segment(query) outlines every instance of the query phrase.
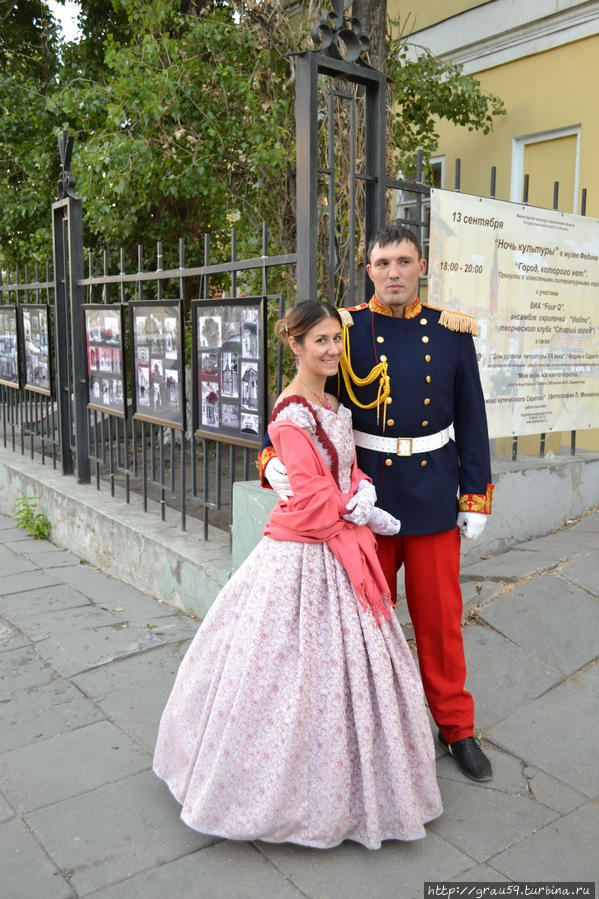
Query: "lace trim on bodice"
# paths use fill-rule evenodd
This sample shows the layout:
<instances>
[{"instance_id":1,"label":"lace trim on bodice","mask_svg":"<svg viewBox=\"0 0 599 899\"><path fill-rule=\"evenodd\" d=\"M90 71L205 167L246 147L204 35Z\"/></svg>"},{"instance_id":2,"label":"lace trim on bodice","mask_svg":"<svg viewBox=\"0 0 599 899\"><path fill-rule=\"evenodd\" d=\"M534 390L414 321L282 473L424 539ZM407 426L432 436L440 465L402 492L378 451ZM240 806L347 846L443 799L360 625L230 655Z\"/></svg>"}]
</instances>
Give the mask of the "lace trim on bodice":
<instances>
[{"instance_id":1,"label":"lace trim on bodice","mask_svg":"<svg viewBox=\"0 0 599 899\"><path fill-rule=\"evenodd\" d=\"M304 397L297 395L291 395L284 398L274 409L271 417L270 422L273 423L281 412L293 405L299 405L305 408L308 412L313 423L313 433L315 438L325 451L326 455L325 460L329 466L334 479L337 484L339 483L339 460L337 451L332 441L314 411L311 405ZM303 424L297 421L298 426L303 426ZM312 431L312 427L308 425L308 429Z\"/></svg>"}]
</instances>

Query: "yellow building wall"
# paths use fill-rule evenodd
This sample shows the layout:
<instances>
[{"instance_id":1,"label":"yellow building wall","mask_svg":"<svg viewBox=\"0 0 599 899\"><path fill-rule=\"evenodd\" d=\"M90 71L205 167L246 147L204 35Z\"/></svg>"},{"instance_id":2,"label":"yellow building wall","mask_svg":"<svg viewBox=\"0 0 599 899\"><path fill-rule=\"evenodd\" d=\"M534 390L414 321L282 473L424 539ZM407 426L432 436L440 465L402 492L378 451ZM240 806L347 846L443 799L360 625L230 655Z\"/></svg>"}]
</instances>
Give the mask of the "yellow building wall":
<instances>
[{"instance_id":1,"label":"yellow building wall","mask_svg":"<svg viewBox=\"0 0 599 899\"><path fill-rule=\"evenodd\" d=\"M424 29L471 9L481 6L486 4L478 2L470 2L466 0L429 0L426 4L412 0L388 0L388 15L393 20L399 19L400 24L407 23L411 31Z\"/></svg>"},{"instance_id":2,"label":"yellow building wall","mask_svg":"<svg viewBox=\"0 0 599 899\"><path fill-rule=\"evenodd\" d=\"M500 199L510 199L512 139L573 126L581 125L580 186L588 189L587 214L599 218L599 171L595 163L595 148L599 139L599 118L596 114L595 79L592 74L599 68L599 35L581 40L475 74L484 90L498 95L505 103L507 115L495 120L494 130L487 136L441 121L439 125L439 153L446 158L446 188L454 188L455 158L461 158L461 191L485 196L489 194L491 165L497 166L496 196ZM531 171L531 184L538 184L538 176ZM550 198L552 196L554 176L550 176ZM567 192L560 187L560 204ZM572 211L571 202L567 210Z\"/></svg>"}]
</instances>

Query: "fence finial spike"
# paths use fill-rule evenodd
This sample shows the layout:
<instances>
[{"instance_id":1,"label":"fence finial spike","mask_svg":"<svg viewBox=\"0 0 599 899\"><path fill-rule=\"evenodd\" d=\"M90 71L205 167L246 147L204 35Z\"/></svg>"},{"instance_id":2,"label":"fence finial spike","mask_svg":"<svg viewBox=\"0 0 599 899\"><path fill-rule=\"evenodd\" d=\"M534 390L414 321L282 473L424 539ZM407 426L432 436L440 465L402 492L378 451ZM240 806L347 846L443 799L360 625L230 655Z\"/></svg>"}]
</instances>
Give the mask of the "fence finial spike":
<instances>
[{"instance_id":1,"label":"fence finial spike","mask_svg":"<svg viewBox=\"0 0 599 899\"><path fill-rule=\"evenodd\" d=\"M62 169L59 177L58 186L58 199L61 200L67 197L76 197L75 190L75 180L70 169L74 142L74 137L65 130L63 130L62 137L58 139L58 144Z\"/></svg>"}]
</instances>

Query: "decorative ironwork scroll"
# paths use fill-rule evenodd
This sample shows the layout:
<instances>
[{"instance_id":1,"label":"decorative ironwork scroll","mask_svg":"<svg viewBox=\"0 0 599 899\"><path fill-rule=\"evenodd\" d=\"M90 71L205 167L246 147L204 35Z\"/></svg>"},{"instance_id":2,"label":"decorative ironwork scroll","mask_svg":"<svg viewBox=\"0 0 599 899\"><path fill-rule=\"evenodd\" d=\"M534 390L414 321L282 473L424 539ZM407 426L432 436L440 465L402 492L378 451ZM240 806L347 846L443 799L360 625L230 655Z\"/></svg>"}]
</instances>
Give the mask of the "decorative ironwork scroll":
<instances>
[{"instance_id":1,"label":"decorative ironwork scroll","mask_svg":"<svg viewBox=\"0 0 599 899\"><path fill-rule=\"evenodd\" d=\"M350 17L345 15L346 10L352 5L352 0L332 0L332 9L328 12L321 15L318 24L311 28L311 37L317 51L331 57L349 62L360 61L360 56L370 50L370 41L367 35L363 34L360 20L356 17Z\"/></svg>"}]
</instances>

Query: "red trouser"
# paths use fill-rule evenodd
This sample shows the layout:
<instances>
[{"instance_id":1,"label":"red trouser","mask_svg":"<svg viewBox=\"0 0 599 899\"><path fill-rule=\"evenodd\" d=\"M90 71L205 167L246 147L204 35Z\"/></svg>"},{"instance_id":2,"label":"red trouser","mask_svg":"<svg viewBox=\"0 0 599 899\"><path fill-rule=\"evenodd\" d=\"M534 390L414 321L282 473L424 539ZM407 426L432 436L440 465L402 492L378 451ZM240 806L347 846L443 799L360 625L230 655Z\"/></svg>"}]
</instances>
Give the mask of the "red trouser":
<instances>
[{"instance_id":1,"label":"red trouser","mask_svg":"<svg viewBox=\"0 0 599 899\"><path fill-rule=\"evenodd\" d=\"M418 536L379 536L377 554L394 599L396 595L397 572L404 564L406 599L415 634L421 677L431 713L444 738L450 743L473 735L474 707L472 696L465 689L466 668L461 630L462 598L459 582L460 554L460 538L457 527L453 530Z\"/></svg>"}]
</instances>

